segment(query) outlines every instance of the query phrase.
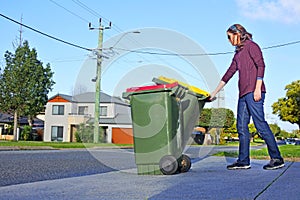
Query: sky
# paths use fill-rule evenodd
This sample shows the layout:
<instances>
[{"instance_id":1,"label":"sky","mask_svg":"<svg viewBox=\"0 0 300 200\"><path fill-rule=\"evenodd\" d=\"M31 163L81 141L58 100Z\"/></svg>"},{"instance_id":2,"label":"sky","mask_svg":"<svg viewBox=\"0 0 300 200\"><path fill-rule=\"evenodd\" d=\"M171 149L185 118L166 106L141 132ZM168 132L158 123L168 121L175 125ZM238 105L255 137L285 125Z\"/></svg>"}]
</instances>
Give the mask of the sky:
<instances>
[{"instance_id":1,"label":"sky","mask_svg":"<svg viewBox=\"0 0 300 200\"><path fill-rule=\"evenodd\" d=\"M75 47L50 38L27 28L0 16L0 68L5 68L4 55L6 51L14 52L15 48L20 42L20 29L22 41L27 40L31 48L36 48L39 58L44 64L49 63L54 74L55 85L49 94L49 98L58 93L71 95L86 91L94 91L94 84L91 80L95 78L96 66L95 51L98 45L98 29L89 30L89 21L94 29L99 27L99 18L103 18L100 25L107 28L112 21L112 27L103 31L101 90L109 95L120 96L129 87L153 84L152 78L161 75L177 79L200 88L208 92L212 92L232 60L234 48L229 43L226 35L226 31L230 25L237 23L242 24L253 36L254 41L259 44L262 49L266 67L264 80L267 88L267 93L265 101L265 112L268 123L278 123L281 128L290 131L297 129L296 125L280 121L278 117L272 114L272 104L285 95L285 85L300 79L300 58L299 54L300 46L300 2L296 0L228 0L224 1L214 0L207 1L201 0L189 0L185 1L173 0L130 0L126 1L118 0L103 1L95 0L2 0L0 4L0 14L22 23L34 29L77 46ZM226 86L218 101L209 104L208 107L224 106L236 112L236 106L238 97L237 78L237 73ZM84 48L94 50L89 51Z\"/></svg>"}]
</instances>

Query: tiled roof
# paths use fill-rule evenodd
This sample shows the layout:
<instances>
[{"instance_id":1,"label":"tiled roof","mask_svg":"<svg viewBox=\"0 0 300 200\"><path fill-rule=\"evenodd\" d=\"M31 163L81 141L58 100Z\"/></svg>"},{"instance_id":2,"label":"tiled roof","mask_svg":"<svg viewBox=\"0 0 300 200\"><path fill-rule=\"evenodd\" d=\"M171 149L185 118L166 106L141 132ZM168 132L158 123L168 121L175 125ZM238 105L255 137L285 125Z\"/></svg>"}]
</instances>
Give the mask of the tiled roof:
<instances>
[{"instance_id":1,"label":"tiled roof","mask_svg":"<svg viewBox=\"0 0 300 200\"><path fill-rule=\"evenodd\" d=\"M70 102L72 101L72 96L63 94L59 94L59 93L55 95L48 99L48 101L49 101L59 96L60 97L63 99L64 99Z\"/></svg>"},{"instance_id":2,"label":"tiled roof","mask_svg":"<svg viewBox=\"0 0 300 200\"><path fill-rule=\"evenodd\" d=\"M3 113L0 113L0 122L5 123L11 122L13 120L12 115L7 114Z\"/></svg>"},{"instance_id":3,"label":"tiled roof","mask_svg":"<svg viewBox=\"0 0 300 200\"><path fill-rule=\"evenodd\" d=\"M49 99L50 100L58 96L60 96L65 99L71 102L82 103L94 103L95 101L95 92L88 92L84 93L72 96L62 94L58 94L54 96ZM113 97L105 93L101 92L100 95L100 102L103 103L114 103L124 105L129 105L118 97Z\"/></svg>"},{"instance_id":4,"label":"tiled roof","mask_svg":"<svg viewBox=\"0 0 300 200\"><path fill-rule=\"evenodd\" d=\"M12 123L14 120L14 116L9 114L4 113L0 113L0 123ZM18 123L21 124L28 124L28 120L27 117L19 117L18 119ZM38 124L43 125L44 122L42 120L35 118L33 120L34 124Z\"/></svg>"}]
</instances>

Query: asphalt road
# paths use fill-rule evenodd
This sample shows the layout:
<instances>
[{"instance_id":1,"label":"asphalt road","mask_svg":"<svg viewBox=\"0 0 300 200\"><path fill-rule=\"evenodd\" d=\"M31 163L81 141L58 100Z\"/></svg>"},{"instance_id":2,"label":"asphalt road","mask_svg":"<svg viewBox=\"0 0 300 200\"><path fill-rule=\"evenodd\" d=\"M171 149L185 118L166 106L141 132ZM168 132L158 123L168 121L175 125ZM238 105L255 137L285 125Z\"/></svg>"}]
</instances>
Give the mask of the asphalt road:
<instances>
[{"instance_id":1,"label":"asphalt road","mask_svg":"<svg viewBox=\"0 0 300 200\"><path fill-rule=\"evenodd\" d=\"M4 186L41 181L73 177L75 177L98 174L135 168L133 149L84 149L80 150L45 150L23 151L0 151L0 186ZM218 151L231 150L236 150L238 147L218 147L201 146L197 147L189 147L185 153L196 163L197 159L201 159Z\"/></svg>"},{"instance_id":2,"label":"asphalt road","mask_svg":"<svg viewBox=\"0 0 300 200\"><path fill-rule=\"evenodd\" d=\"M185 153L192 158L192 168L186 173L181 173L169 176L161 175L137 175L136 166L134 160L134 154L132 149L102 149L68 150L10 151L0 151L0 199L22 200L43 199L72 199L76 200L87 199L122 199L126 200L143 199L163 200L168 199L233 199L279 200L284 199L299 199L298 195L300 180L300 163L294 162L286 162L286 167L276 170L263 170L263 166L268 161L262 160L252 160L250 170L226 170L226 165L233 162L235 158L209 156L218 151L236 151L237 147L196 146L188 148Z\"/></svg>"},{"instance_id":3,"label":"asphalt road","mask_svg":"<svg viewBox=\"0 0 300 200\"><path fill-rule=\"evenodd\" d=\"M66 178L105 173L117 170L126 167L126 164L121 164L122 159L117 158L117 152L113 153L108 150L101 151L73 150L52 150L48 151L42 150L44 151L0 151L0 186L4 186L25 183L47 180ZM133 167L133 161L131 166L127 163L127 167ZM106 163L101 162L101 156Z\"/></svg>"}]
</instances>

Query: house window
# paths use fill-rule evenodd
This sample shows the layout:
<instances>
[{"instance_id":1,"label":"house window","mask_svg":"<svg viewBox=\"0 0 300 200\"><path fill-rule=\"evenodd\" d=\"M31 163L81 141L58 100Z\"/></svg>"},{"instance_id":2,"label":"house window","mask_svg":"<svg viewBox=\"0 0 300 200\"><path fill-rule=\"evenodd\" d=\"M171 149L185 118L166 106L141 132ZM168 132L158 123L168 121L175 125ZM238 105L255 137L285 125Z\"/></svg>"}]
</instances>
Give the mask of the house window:
<instances>
[{"instance_id":1,"label":"house window","mask_svg":"<svg viewBox=\"0 0 300 200\"><path fill-rule=\"evenodd\" d=\"M52 114L55 115L64 115L64 105L53 105L52 108Z\"/></svg>"},{"instance_id":2,"label":"house window","mask_svg":"<svg viewBox=\"0 0 300 200\"><path fill-rule=\"evenodd\" d=\"M87 114L88 110L88 106L79 106L78 109L78 115L83 115Z\"/></svg>"},{"instance_id":3,"label":"house window","mask_svg":"<svg viewBox=\"0 0 300 200\"><path fill-rule=\"evenodd\" d=\"M51 141L63 141L63 126L52 126L51 129Z\"/></svg>"},{"instance_id":4,"label":"house window","mask_svg":"<svg viewBox=\"0 0 300 200\"><path fill-rule=\"evenodd\" d=\"M107 106L100 106L100 116L107 116Z\"/></svg>"}]
</instances>

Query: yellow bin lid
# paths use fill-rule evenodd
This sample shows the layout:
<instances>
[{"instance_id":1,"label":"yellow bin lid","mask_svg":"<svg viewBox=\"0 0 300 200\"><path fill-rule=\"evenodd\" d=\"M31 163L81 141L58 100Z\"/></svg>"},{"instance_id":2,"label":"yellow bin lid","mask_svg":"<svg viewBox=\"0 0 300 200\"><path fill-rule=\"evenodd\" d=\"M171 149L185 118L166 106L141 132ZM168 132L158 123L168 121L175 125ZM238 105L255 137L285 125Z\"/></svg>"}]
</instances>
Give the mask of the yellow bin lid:
<instances>
[{"instance_id":1,"label":"yellow bin lid","mask_svg":"<svg viewBox=\"0 0 300 200\"><path fill-rule=\"evenodd\" d=\"M191 91L197 94L204 95L202 96L208 97L211 95L207 92L197 87L193 86L190 85L182 82L175 79L168 78L163 76L159 76L158 79L167 83L172 83L177 82L184 87L188 88Z\"/></svg>"}]
</instances>

